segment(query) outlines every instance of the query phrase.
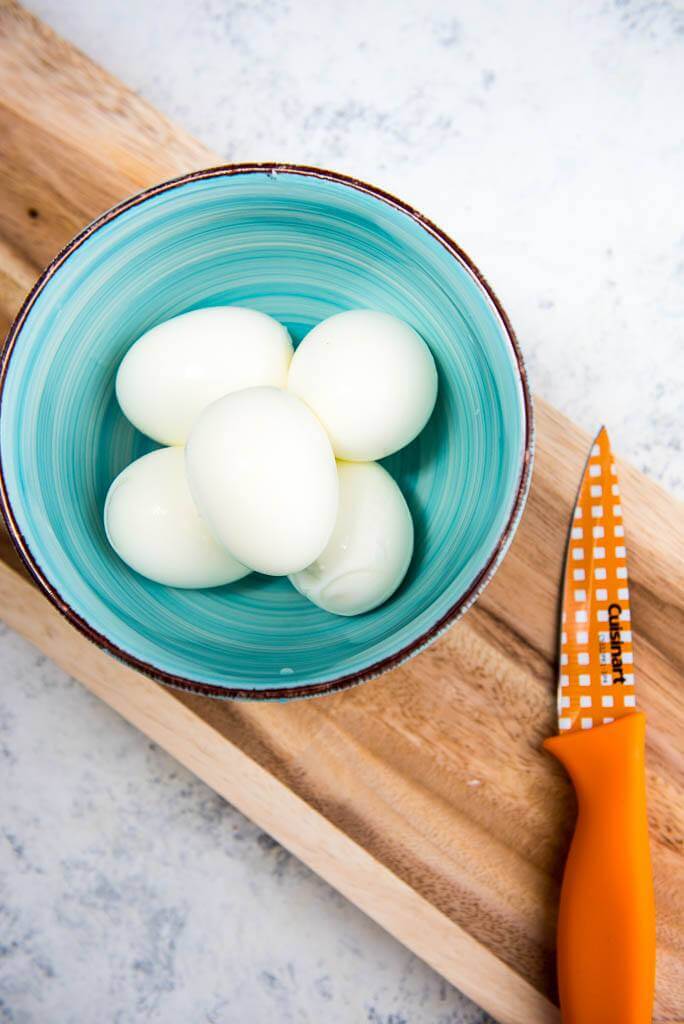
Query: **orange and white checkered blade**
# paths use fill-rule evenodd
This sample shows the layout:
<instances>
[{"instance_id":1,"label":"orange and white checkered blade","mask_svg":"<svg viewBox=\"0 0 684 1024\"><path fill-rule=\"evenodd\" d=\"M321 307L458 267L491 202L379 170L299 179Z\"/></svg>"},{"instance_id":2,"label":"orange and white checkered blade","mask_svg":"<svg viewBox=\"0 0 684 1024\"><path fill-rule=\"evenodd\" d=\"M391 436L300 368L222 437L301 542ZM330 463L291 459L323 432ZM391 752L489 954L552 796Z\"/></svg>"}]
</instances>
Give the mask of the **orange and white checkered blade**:
<instances>
[{"instance_id":1,"label":"orange and white checkered blade","mask_svg":"<svg viewBox=\"0 0 684 1024\"><path fill-rule=\"evenodd\" d=\"M622 509L615 464L606 429L602 428L594 442L585 470L571 527L566 562L561 630L558 700L559 731L586 729L606 723L635 709L635 698L630 603Z\"/></svg>"}]
</instances>

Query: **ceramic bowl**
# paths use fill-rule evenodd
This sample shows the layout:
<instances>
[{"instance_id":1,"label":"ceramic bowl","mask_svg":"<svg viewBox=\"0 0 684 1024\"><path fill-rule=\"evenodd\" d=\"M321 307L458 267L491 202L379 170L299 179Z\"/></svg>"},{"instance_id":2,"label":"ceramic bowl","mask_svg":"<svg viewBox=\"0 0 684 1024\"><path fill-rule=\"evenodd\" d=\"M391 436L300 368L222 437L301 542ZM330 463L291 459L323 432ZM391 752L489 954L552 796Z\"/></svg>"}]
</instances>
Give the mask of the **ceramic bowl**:
<instances>
[{"instance_id":1,"label":"ceramic bowl","mask_svg":"<svg viewBox=\"0 0 684 1024\"><path fill-rule=\"evenodd\" d=\"M464 253L436 227L402 202L361 182L317 169L280 165L244 165L205 170L152 188L102 215L69 244L40 277L9 333L0 368L0 497L10 533L29 570L59 610L90 639L125 662L163 682L214 696L270 699L328 693L365 680L401 663L433 640L470 605L498 565L518 523L527 490L531 460L531 406L520 352L507 318L484 279ZM129 346L153 325L188 310L218 304L238 304L264 311L287 325L296 343L318 321L347 308L366 307L387 311L409 322L429 343L439 371L439 397L433 417L416 441L384 462L407 497L416 525L415 555L402 588L384 606L356 618L335 617L306 602L286 580L253 575L224 588L196 591L165 588L136 575L114 553L105 539L101 512L109 484L123 467L155 446L126 422L113 392L116 369Z\"/></svg>"}]
</instances>

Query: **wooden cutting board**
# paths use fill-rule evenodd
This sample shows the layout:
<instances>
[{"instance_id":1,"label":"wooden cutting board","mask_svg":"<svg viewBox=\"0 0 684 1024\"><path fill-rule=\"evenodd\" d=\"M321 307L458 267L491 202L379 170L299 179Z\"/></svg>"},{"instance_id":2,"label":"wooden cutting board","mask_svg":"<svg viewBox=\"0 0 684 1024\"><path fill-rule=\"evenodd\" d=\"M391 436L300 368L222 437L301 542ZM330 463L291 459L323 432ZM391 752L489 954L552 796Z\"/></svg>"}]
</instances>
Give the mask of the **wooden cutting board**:
<instances>
[{"instance_id":1,"label":"wooden cutting board","mask_svg":"<svg viewBox=\"0 0 684 1024\"><path fill-rule=\"evenodd\" d=\"M567 524L590 438L542 401L536 401L538 444L533 484L523 521L504 564L475 607L433 647L400 669L352 691L312 701L268 706L213 702L164 689L100 653L68 625L26 579L4 534L0 534L0 608L3 618L303 860L504 1024L556 1022L553 949L558 888L574 815L573 794L559 766L539 746L555 727L556 630L562 560ZM219 160L12 2L0 0L0 318L3 333L41 267L85 223L108 206L155 182ZM672 498L624 463L620 472L630 560L639 698L648 716L648 789L658 911L658 976L655 1020L660 1024L684 1020L684 772L682 762L684 727L682 509Z\"/></svg>"}]
</instances>

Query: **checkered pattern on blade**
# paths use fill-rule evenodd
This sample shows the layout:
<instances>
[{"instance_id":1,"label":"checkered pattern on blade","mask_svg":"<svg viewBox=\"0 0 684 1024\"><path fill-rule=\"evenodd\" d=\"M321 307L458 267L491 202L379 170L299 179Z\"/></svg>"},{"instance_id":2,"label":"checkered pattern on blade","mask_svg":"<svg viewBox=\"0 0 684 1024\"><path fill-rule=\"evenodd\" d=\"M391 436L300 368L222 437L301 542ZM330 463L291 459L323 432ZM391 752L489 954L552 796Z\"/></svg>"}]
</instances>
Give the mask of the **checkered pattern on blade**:
<instances>
[{"instance_id":1,"label":"checkered pattern on blade","mask_svg":"<svg viewBox=\"0 0 684 1024\"><path fill-rule=\"evenodd\" d=\"M635 708L631 615L622 512L617 474L608 436L604 427L592 447L572 521L565 578L560 656L561 672L558 703L560 731L570 731L607 723Z\"/></svg>"}]
</instances>

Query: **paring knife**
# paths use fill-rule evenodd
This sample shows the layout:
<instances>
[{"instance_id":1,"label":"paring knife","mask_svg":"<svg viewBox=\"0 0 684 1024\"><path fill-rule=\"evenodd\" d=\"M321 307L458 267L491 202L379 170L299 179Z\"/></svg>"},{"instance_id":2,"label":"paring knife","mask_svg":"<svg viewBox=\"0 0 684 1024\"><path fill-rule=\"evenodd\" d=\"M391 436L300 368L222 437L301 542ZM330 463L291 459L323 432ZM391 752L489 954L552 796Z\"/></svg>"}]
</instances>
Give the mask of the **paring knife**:
<instances>
[{"instance_id":1,"label":"paring knife","mask_svg":"<svg viewBox=\"0 0 684 1024\"><path fill-rule=\"evenodd\" d=\"M655 917L647 825L644 759L645 718L636 708L631 620L625 540L617 474L607 432L603 427L591 448L572 521L566 559L560 643L560 674L558 692L559 734L543 744L562 762L573 782L578 800L578 818L565 868L560 901L557 948L559 990L563 1024L651 1024L655 967Z\"/></svg>"}]
</instances>

